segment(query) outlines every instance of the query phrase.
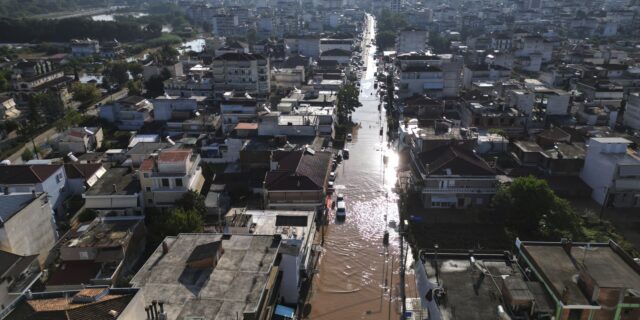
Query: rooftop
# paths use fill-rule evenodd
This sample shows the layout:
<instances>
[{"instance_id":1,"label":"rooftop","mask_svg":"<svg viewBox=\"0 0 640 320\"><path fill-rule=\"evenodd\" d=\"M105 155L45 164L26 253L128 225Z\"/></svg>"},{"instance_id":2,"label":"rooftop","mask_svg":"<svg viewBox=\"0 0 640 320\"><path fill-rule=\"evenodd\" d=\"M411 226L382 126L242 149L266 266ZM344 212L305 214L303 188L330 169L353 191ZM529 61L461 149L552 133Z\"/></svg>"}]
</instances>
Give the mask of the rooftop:
<instances>
[{"instance_id":1,"label":"rooftop","mask_svg":"<svg viewBox=\"0 0 640 320\"><path fill-rule=\"evenodd\" d=\"M143 222L143 217L107 217L94 219L91 223L83 224L70 231L69 235L62 243L62 247L98 247L102 248L117 247L126 247L136 227Z\"/></svg>"},{"instance_id":2,"label":"rooftop","mask_svg":"<svg viewBox=\"0 0 640 320\"><path fill-rule=\"evenodd\" d=\"M524 241L520 246L521 253L527 257L536 270L551 287L556 297L564 300L563 304L574 305L592 305L591 297L585 294L577 284L577 277L581 277L585 274L592 278L597 286L603 288L616 288L631 289L640 293L640 266L636 263L613 242L595 244L573 243L560 243L528 242ZM563 292L567 292L563 298Z\"/></svg>"},{"instance_id":3,"label":"rooftop","mask_svg":"<svg viewBox=\"0 0 640 320\"><path fill-rule=\"evenodd\" d=\"M32 165L0 165L0 185L27 184L35 184L40 183L46 180L61 168L61 165L34 164Z\"/></svg>"},{"instance_id":4,"label":"rooftop","mask_svg":"<svg viewBox=\"0 0 640 320\"><path fill-rule=\"evenodd\" d=\"M0 226L6 222L36 199L40 197L44 193L38 193L35 198L32 193L14 193L8 195L0 194L0 203L3 205L0 205Z\"/></svg>"},{"instance_id":5,"label":"rooftop","mask_svg":"<svg viewBox=\"0 0 640 320\"><path fill-rule=\"evenodd\" d=\"M132 195L140 192L140 184L134 174L130 172L130 168L112 168L107 170L100 180L88 190L86 191L85 195L89 196L120 195Z\"/></svg>"},{"instance_id":6,"label":"rooftop","mask_svg":"<svg viewBox=\"0 0 640 320\"><path fill-rule=\"evenodd\" d=\"M195 234L181 234L176 237L167 237L164 241L166 248L163 253L163 245L159 246L130 282L136 287L140 287L147 305L154 300L163 301L165 311L169 319L183 319L189 316L205 316L209 319L234 319L240 314L257 312L266 288L272 284L271 274L280 242L272 236L245 235ZM195 268L186 266L186 262L195 249L203 245L220 241L224 251L215 268Z\"/></svg>"},{"instance_id":7,"label":"rooftop","mask_svg":"<svg viewBox=\"0 0 640 320\"><path fill-rule=\"evenodd\" d=\"M34 320L38 319L57 320L78 320L82 319L103 320L110 320L114 319L114 314L117 316L123 312L138 290L133 288L118 289L103 287L97 288L93 287L77 291L66 291L33 293L31 298L23 298L13 311L4 319L11 320Z\"/></svg>"},{"instance_id":8,"label":"rooftop","mask_svg":"<svg viewBox=\"0 0 640 320\"><path fill-rule=\"evenodd\" d=\"M518 267L509 261L509 257L503 254L494 253L480 254L474 253L476 264L471 264L469 252L445 252L437 253L437 261L434 252L428 252L426 256L425 269L429 281L434 285L438 282L445 290L446 302L439 303L438 308L442 320L452 320L456 319L475 320L499 319L498 306L502 304L501 299L501 291L506 279L521 279L522 275ZM439 277L436 280L436 265Z\"/></svg>"}]
</instances>

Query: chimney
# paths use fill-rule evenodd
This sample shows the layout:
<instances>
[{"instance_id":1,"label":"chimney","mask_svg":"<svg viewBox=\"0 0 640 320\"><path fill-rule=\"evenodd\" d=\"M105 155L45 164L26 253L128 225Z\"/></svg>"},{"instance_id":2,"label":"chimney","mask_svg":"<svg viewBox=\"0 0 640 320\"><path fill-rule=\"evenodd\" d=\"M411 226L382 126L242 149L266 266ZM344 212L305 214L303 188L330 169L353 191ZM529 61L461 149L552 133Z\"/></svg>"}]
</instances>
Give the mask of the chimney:
<instances>
[{"instance_id":1,"label":"chimney","mask_svg":"<svg viewBox=\"0 0 640 320\"><path fill-rule=\"evenodd\" d=\"M112 184L113 193L117 193L118 192L117 187L118 186L114 183L115 184Z\"/></svg>"},{"instance_id":2,"label":"chimney","mask_svg":"<svg viewBox=\"0 0 640 320\"><path fill-rule=\"evenodd\" d=\"M162 243L162 251L163 255L167 254L169 250L167 243L164 240Z\"/></svg>"},{"instance_id":3,"label":"chimney","mask_svg":"<svg viewBox=\"0 0 640 320\"><path fill-rule=\"evenodd\" d=\"M9 191L9 187L4 187L4 190L3 191L4 195L9 195L10 193Z\"/></svg>"},{"instance_id":4,"label":"chimney","mask_svg":"<svg viewBox=\"0 0 640 320\"><path fill-rule=\"evenodd\" d=\"M160 308L160 313L163 314L164 314L164 307L163 309L164 302L161 301L158 303Z\"/></svg>"},{"instance_id":5,"label":"chimney","mask_svg":"<svg viewBox=\"0 0 640 320\"><path fill-rule=\"evenodd\" d=\"M566 238L562 238L561 243L563 248L568 255L571 256L572 241L571 240Z\"/></svg>"},{"instance_id":6,"label":"chimney","mask_svg":"<svg viewBox=\"0 0 640 320\"><path fill-rule=\"evenodd\" d=\"M34 190L32 190L32 195L33 199L36 199L37 198L36 191Z\"/></svg>"},{"instance_id":7,"label":"chimney","mask_svg":"<svg viewBox=\"0 0 640 320\"><path fill-rule=\"evenodd\" d=\"M157 302L158 301L154 300L152 302L152 313L154 317L154 319L159 319L158 314L157 306Z\"/></svg>"}]
</instances>

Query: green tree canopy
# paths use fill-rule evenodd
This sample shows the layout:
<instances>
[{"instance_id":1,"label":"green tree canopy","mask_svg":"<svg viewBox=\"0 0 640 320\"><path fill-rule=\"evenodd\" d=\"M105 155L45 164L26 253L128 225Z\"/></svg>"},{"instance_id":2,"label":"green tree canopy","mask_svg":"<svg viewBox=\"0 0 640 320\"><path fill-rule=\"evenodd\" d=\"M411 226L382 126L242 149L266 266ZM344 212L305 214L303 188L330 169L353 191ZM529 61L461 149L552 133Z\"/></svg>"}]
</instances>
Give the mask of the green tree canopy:
<instances>
[{"instance_id":1,"label":"green tree canopy","mask_svg":"<svg viewBox=\"0 0 640 320\"><path fill-rule=\"evenodd\" d=\"M508 229L518 236L523 237L554 239L562 237L568 237L576 239L581 238L582 234L579 217L574 212L567 201L557 196L545 180L530 176L515 179L510 185L500 188L492 200L492 205L496 215L504 220Z\"/></svg>"},{"instance_id":2,"label":"green tree canopy","mask_svg":"<svg viewBox=\"0 0 640 320\"><path fill-rule=\"evenodd\" d=\"M199 193L191 190L183 194L183 196L180 199L176 201L175 205L180 207L186 210L194 210L202 216L206 215L205 197Z\"/></svg>"},{"instance_id":3,"label":"green tree canopy","mask_svg":"<svg viewBox=\"0 0 640 320\"><path fill-rule=\"evenodd\" d=\"M350 115L358 108L362 106L358 98L359 96L359 89L352 84L348 84L341 88L337 95L337 111L340 123L344 123L348 120Z\"/></svg>"},{"instance_id":4,"label":"green tree canopy","mask_svg":"<svg viewBox=\"0 0 640 320\"><path fill-rule=\"evenodd\" d=\"M108 65L103 72L104 77L108 80L109 83L116 84L121 87L129 81L129 73L128 73L130 66L127 62L113 62Z\"/></svg>"},{"instance_id":5,"label":"green tree canopy","mask_svg":"<svg viewBox=\"0 0 640 320\"><path fill-rule=\"evenodd\" d=\"M101 93L97 87L93 84L89 84L75 83L72 91L74 100L80 102L84 106L86 106L96 102L100 99Z\"/></svg>"},{"instance_id":6,"label":"green tree canopy","mask_svg":"<svg viewBox=\"0 0 640 320\"><path fill-rule=\"evenodd\" d=\"M152 75L144 84L145 88L147 91L147 96L152 97L156 97L161 95L164 94L164 79L159 75Z\"/></svg>"}]
</instances>

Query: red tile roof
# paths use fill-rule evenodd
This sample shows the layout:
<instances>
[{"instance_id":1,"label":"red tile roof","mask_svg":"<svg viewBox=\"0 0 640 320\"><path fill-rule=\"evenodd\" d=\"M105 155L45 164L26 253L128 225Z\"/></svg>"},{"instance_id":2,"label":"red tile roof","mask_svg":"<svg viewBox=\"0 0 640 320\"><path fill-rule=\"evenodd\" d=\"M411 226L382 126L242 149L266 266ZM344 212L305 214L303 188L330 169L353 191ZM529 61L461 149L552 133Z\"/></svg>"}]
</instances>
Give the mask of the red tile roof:
<instances>
[{"instance_id":1,"label":"red tile roof","mask_svg":"<svg viewBox=\"0 0 640 320\"><path fill-rule=\"evenodd\" d=\"M95 174L101 167L102 169L102 164L89 164L72 163L68 164L65 164L65 171L67 178L72 179L79 179L83 178L85 179L89 178Z\"/></svg>"},{"instance_id":2,"label":"red tile roof","mask_svg":"<svg viewBox=\"0 0 640 320\"><path fill-rule=\"evenodd\" d=\"M146 159L141 163L139 170L142 171L152 171L154 166L154 160L150 158Z\"/></svg>"},{"instance_id":3,"label":"red tile roof","mask_svg":"<svg viewBox=\"0 0 640 320\"><path fill-rule=\"evenodd\" d=\"M265 188L269 190L320 190L324 188L331 161L331 153L327 152L317 152L314 154L310 154L299 151L293 151L286 154L279 154L278 169L267 173L265 179Z\"/></svg>"},{"instance_id":4,"label":"red tile roof","mask_svg":"<svg viewBox=\"0 0 640 320\"><path fill-rule=\"evenodd\" d=\"M46 180L58 170L60 169L61 165L0 165L0 184L33 184L42 182Z\"/></svg>"},{"instance_id":5,"label":"red tile roof","mask_svg":"<svg viewBox=\"0 0 640 320\"><path fill-rule=\"evenodd\" d=\"M182 162L188 159L192 153L191 150L170 150L172 151L167 151L161 152L158 158L159 162Z\"/></svg>"},{"instance_id":6,"label":"red tile roof","mask_svg":"<svg viewBox=\"0 0 640 320\"><path fill-rule=\"evenodd\" d=\"M236 125L235 130L257 130L258 128L258 124L256 123L245 123L241 122Z\"/></svg>"}]
</instances>

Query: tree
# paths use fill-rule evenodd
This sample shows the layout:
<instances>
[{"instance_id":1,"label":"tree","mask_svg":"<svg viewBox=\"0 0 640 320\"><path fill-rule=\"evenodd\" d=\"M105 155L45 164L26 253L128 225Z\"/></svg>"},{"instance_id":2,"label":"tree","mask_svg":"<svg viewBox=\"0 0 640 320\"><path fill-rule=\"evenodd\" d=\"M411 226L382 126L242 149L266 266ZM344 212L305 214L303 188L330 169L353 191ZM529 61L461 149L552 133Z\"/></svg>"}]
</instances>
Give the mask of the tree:
<instances>
[{"instance_id":1,"label":"tree","mask_svg":"<svg viewBox=\"0 0 640 320\"><path fill-rule=\"evenodd\" d=\"M30 96L28 104L29 116L28 118L31 129L36 129L47 122L52 123L64 115L64 105L55 92L48 92L46 93L38 93Z\"/></svg>"},{"instance_id":2,"label":"tree","mask_svg":"<svg viewBox=\"0 0 640 320\"><path fill-rule=\"evenodd\" d=\"M508 229L520 237L544 238L571 237L575 239L582 237L579 217L575 214L567 201L557 196L545 180L530 176L515 179L510 185L500 188L492 200L492 206L497 217L504 219Z\"/></svg>"},{"instance_id":3,"label":"tree","mask_svg":"<svg viewBox=\"0 0 640 320\"><path fill-rule=\"evenodd\" d=\"M81 123L83 119L82 115L77 111L75 110L68 110L62 118L56 121L54 125L58 131L59 132L61 132L67 129L67 128L75 126Z\"/></svg>"},{"instance_id":4,"label":"tree","mask_svg":"<svg viewBox=\"0 0 640 320\"><path fill-rule=\"evenodd\" d=\"M195 210L197 212L202 216L206 215L205 197L199 193L191 190L183 194L183 195L180 199L176 201L175 205L187 211L191 210Z\"/></svg>"},{"instance_id":5,"label":"tree","mask_svg":"<svg viewBox=\"0 0 640 320\"><path fill-rule=\"evenodd\" d=\"M130 63L129 62L128 68L129 72L134 79L140 79L144 70L144 66L140 63L134 62Z\"/></svg>"},{"instance_id":6,"label":"tree","mask_svg":"<svg viewBox=\"0 0 640 320\"><path fill-rule=\"evenodd\" d=\"M27 148L26 147L21 155L21 159L26 162L27 161L32 160L34 157L34 153L31 149Z\"/></svg>"},{"instance_id":7,"label":"tree","mask_svg":"<svg viewBox=\"0 0 640 320\"><path fill-rule=\"evenodd\" d=\"M337 111L340 123L345 123L349 118L352 112L354 112L357 108L362 106L358 98L359 94L359 90L352 84L348 84L341 88L337 95L337 107L338 111Z\"/></svg>"},{"instance_id":8,"label":"tree","mask_svg":"<svg viewBox=\"0 0 640 320\"><path fill-rule=\"evenodd\" d=\"M141 80L132 80L128 81L126 86L130 95L134 95L138 96L142 95L142 93L143 85Z\"/></svg>"},{"instance_id":9,"label":"tree","mask_svg":"<svg viewBox=\"0 0 640 320\"><path fill-rule=\"evenodd\" d=\"M97 87L93 84L89 84L75 83L72 90L73 96L73 100L80 102L83 106L87 106L96 102L100 99L101 93Z\"/></svg>"},{"instance_id":10,"label":"tree","mask_svg":"<svg viewBox=\"0 0 640 320\"><path fill-rule=\"evenodd\" d=\"M163 78L159 75L152 75L144 84L144 85L147 91L147 96L152 97L156 97L164 94L164 82Z\"/></svg>"},{"instance_id":11,"label":"tree","mask_svg":"<svg viewBox=\"0 0 640 320\"><path fill-rule=\"evenodd\" d=\"M181 233L193 233L202 232L204 228L204 223L200 214L195 210L186 210L182 208L175 208L169 211L161 213L155 217L155 222L152 227L153 232L163 238L167 236L175 236Z\"/></svg>"},{"instance_id":12,"label":"tree","mask_svg":"<svg viewBox=\"0 0 640 320\"><path fill-rule=\"evenodd\" d=\"M121 87L129 81L129 64L125 62L113 62L108 65L103 72L104 77L108 80L109 83L116 84Z\"/></svg>"}]
</instances>

